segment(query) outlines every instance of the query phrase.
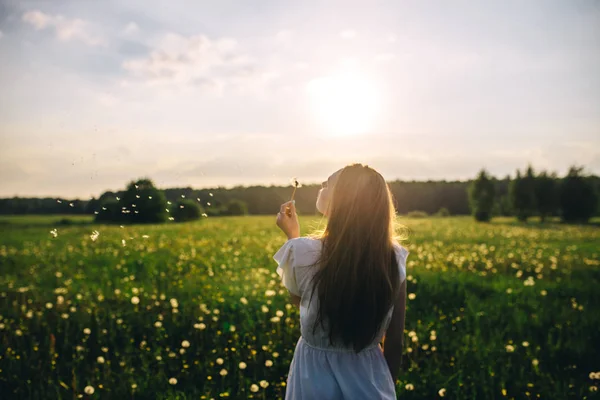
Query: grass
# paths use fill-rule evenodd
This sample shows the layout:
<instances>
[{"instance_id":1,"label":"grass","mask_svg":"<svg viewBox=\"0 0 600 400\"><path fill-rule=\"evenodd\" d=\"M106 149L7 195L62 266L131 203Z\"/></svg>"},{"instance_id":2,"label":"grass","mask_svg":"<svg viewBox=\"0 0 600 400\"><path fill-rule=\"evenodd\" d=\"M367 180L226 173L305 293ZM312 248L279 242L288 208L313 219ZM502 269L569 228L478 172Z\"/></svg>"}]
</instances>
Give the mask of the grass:
<instances>
[{"instance_id":1,"label":"grass","mask_svg":"<svg viewBox=\"0 0 600 400\"><path fill-rule=\"evenodd\" d=\"M152 398L251 398L264 399L283 398L285 379L299 333L299 310L288 303L287 293L278 281L272 256L285 239L270 217L209 218L195 223L120 227L96 225L53 226L39 217L17 218L0 228L0 392L13 394L9 398ZM589 373L600 372L600 313L596 310L600 304L600 230L593 226L517 224L508 219L498 219L488 224L477 224L467 217L403 219L411 233L409 241L408 290L415 298L408 301L405 354L397 390L400 399L436 398L442 388L446 398L541 398L546 399L591 398L600 382ZM316 227L321 219L302 218L302 227ZM84 393L87 386L94 387L94 395ZM100 232L95 241L91 237L93 230Z\"/></svg>"}]
</instances>

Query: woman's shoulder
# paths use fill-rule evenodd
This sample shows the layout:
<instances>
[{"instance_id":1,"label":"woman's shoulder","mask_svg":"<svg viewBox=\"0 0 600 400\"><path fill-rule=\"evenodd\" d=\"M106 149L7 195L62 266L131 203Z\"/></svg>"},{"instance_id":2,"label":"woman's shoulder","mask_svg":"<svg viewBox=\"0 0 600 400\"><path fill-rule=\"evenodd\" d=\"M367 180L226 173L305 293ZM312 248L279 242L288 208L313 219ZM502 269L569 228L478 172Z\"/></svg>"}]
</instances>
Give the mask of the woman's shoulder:
<instances>
[{"instance_id":1,"label":"woman's shoulder","mask_svg":"<svg viewBox=\"0 0 600 400\"><path fill-rule=\"evenodd\" d=\"M299 267L313 264L320 254L322 247L322 241L317 238L310 237L304 236L306 237L300 237L288 240L289 245L293 252L297 267Z\"/></svg>"}]
</instances>

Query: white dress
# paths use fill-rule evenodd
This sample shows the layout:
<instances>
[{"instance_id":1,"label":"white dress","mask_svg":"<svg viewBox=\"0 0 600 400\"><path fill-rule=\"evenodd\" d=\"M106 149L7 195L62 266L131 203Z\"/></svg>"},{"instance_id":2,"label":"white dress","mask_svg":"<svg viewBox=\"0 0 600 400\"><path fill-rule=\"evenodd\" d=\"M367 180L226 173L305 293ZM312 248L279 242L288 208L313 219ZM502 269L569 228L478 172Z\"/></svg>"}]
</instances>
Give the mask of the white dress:
<instances>
[{"instance_id":1,"label":"white dress","mask_svg":"<svg viewBox=\"0 0 600 400\"><path fill-rule=\"evenodd\" d=\"M313 265L320 255L322 244L320 240L304 237L287 240L274 256L278 264L277 272L290 292L301 297L300 314L301 336L297 342L287 378L286 400L311 400L396 399L395 386L385 359L379 345L389 325L392 316L393 306L389 310L381 329L375 340L366 348L357 354L352 349L341 347L332 347L329 342L328 333L319 324L313 336L312 329L316 318L318 301L316 290L310 305L311 281L317 267ZM399 262L400 283L406 278L406 260L408 251L398 244L396 248L396 257ZM325 320L325 329L329 326Z\"/></svg>"}]
</instances>

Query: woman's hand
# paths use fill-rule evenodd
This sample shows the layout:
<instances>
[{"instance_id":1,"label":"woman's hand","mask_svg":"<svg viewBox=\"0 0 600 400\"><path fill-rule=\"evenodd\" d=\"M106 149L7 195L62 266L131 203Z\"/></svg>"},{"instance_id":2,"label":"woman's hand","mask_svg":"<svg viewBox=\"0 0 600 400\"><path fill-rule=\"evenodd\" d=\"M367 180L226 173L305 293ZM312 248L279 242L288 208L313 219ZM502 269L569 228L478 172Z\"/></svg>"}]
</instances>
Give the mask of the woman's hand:
<instances>
[{"instance_id":1,"label":"woman's hand","mask_svg":"<svg viewBox=\"0 0 600 400\"><path fill-rule=\"evenodd\" d=\"M288 239L296 238L300 236L300 228L298 218L296 212L295 205L295 201L290 201L281 205L280 211L277 215L277 219L276 223L279 228L285 233Z\"/></svg>"}]
</instances>

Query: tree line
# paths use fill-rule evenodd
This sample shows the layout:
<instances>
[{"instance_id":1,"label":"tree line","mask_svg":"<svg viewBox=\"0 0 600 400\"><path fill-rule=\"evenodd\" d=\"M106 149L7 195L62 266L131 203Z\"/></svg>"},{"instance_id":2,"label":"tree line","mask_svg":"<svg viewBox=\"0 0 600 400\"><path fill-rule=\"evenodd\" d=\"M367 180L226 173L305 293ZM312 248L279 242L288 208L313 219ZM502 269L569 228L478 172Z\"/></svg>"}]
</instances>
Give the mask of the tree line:
<instances>
[{"instance_id":1,"label":"tree line","mask_svg":"<svg viewBox=\"0 0 600 400\"><path fill-rule=\"evenodd\" d=\"M568 213L586 202L594 205L592 213L599 211L597 193L600 188L600 178L593 176L584 176L581 169L572 168L565 178L543 172L537 174L530 167L522 174L518 170L514 179L508 176L498 180L483 170L474 181L391 181L389 186L395 200L398 213L420 215L467 215L471 213L481 220L487 220L496 215L509 216L514 215L523 220L535 215L545 218L551 216L563 216L565 220L576 220L580 217ZM124 190L104 192L101 196L87 200L54 198L10 198L0 199L0 214L93 214L99 221L132 222L153 222L199 218L203 215L211 216L242 215L246 214L259 215L275 214L282 203L289 200L293 190L292 186L239 186L231 188L196 189L189 187L158 190L150 179L145 178L130 182ZM320 186L312 183L298 187L295 197L298 212L305 215L316 213L315 202ZM583 192L574 197L566 195L562 200L560 193L580 190L580 180L585 181ZM157 215L149 217L150 210ZM149 221L143 221L145 215ZM570 200L574 205L568 206Z\"/></svg>"},{"instance_id":2,"label":"tree line","mask_svg":"<svg viewBox=\"0 0 600 400\"><path fill-rule=\"evenodd\" d=\"M543 171L537 174L530 165L523 173L517 169L515 179L507 178L503 186L483 168L475 179L468 187L469 203L472 215L479 221L488 221L495 215L514 215L519 221L526 222L530 217L538 216L543 223L550 216L560 216L564 222L575 223L585 223L600 211L599 202L599 196L600 182L598 177L585 175L582 167L572 166L566 176L559 179L556 174Z\"/></svg>"}]
</instances>

